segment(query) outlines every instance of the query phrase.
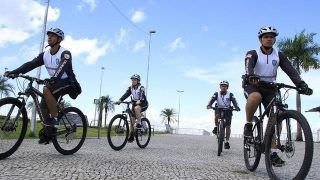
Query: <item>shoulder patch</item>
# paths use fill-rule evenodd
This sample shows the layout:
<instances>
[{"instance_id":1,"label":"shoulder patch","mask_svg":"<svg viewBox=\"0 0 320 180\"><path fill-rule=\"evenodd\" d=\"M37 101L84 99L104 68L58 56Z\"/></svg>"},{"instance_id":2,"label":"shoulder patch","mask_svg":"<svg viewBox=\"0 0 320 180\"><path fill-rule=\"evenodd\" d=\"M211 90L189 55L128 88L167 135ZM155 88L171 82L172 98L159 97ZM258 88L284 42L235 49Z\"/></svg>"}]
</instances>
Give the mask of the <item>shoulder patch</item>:
<instances>
[{"instance_id":1,"label":"shoulder patch","mask_svg":"<svg viewBox=\"0 0 320 180\"><path fill-rule=\"evenodd\" d=\"M64 59L68 60L72 57L70 55L66 53L65 55L64 53Z\"/></svg>"}]
</instances>

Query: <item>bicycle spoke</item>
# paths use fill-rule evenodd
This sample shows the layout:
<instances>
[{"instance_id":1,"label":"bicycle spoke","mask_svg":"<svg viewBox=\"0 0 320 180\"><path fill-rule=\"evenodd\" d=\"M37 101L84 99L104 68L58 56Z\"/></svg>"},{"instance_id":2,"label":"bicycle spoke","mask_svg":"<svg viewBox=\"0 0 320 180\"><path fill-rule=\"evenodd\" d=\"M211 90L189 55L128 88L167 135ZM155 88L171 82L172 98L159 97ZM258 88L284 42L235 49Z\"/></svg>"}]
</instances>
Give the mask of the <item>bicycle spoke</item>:
<instances>
[{"instance_id":1,"label":"bicycle spoke","mask_svg":"<svg viewBox=\"0 0 320 180\"><path fill-rule=\"evenodd\" d=\"M278 127L278 134L277 131L272 131L273 134L277 134L275 136L276 141L274 140L269 144L268 148L271 147L266 154L267 155L266 159L269 169L271 173L274 178L283 179L293 179L297 178L305 177L309 170L311 164L313 151L313 147L312 136L310 129L303 123L299 120L300 116L292 116L292 114L288 114L288 117L283 119L282 120ZM302 125L302 133L304 141L295 141L297 134L297 125ZM280 159L277 159L275 155L275 151L277 155ZM281 160L285 162L281 164Z\"/></svg>"},{"instance_id":2,"label":"bicycle spoke","mask_svg":"<svg viewBox=\"0 0 320 180\"><path fill-rule=\"evenodd\" d=\"M17 101L12 99L7 99L5 100L1 100L0 107L0 159L6 158L7 157L14 153L21 143L25 135L27 127L27 123L22 120L23 119L21 111L19 107L21 105L17 105Z\"/></svg>"},{"instance_id":3,"label":"bicycle spoke","mask_svg":"<svg viewBox=\"0 0 320 180\"><path fill-rule=\"evenodd\" d=\"M81 111L76 108L72 107L69 107L64 110L61 114L62 114L61 118L59 120L59 127L57 128L56 137L54 141L53 142L55 147L60 153L65 154L72 154L79 150L83 143L86 136L87 126L87 124Z\"/></svg>"},{"instance_id":4,"label":"bicycle spoke","mask_svg":"<svg viewBox=\"0 0 320 180\"><path fill-rule=\"evenodd\" d=\"M109 124L107 134L108 142L112 149L117 150L118 150L122 149L125 145L127 141L129 132L129 127L128 122L124 119L122 115L116 115L116 116L112 118Z\"/></svg>"}]
</instances>

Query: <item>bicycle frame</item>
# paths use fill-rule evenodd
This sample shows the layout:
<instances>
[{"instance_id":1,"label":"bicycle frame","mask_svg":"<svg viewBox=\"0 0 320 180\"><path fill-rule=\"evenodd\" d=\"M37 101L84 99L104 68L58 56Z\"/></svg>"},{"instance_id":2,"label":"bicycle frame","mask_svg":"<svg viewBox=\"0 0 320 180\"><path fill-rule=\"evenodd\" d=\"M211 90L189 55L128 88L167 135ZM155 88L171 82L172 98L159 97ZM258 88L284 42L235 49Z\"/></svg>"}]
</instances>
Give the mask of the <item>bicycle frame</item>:
<instances>
[{"instance_id":1,"label":"bicycle frame","mask_svg":"<svg viewBox=\"0 0 320 180\"><path fill-rule=\"evenodd\" d=\"M120 103L126 104L127 107L126 108L123 112L122 110L122 114L127 120L128 115L127 117L127 113L129 115L130 123L130 128L133 129L134 119L134 114L132 110L131 111L130 106L131 102L122 102ZM120 124L122 122L119 122L119 126Z\"/></svg>"},{"instance_id":2,"label":"bicycle frame","mask_svg":"<svg viewBox=\"0 0 320 180\"><path fill-rule=\"evenodd\" d=\"M296 89L296 87L291 86L283 84L284 83L273 83L265 82L261 81L262 84L270 87L270 86L274 87L276 91L274 96L265 109L263 113L262 112L261 103L260 103L258 108L259 108L258 122L255 122L261 124L259 137L261 138L261 142L264 142L264 139L266 139L268 134L272 127L269 126L274 122L270 122L270 117L274 117L276 119L274 119L277 123L274 124L275 132L277 136L276 142L280 142L280 136L279 136L281 129L278 124L279 121L277 117L281 111L286 111L288 107L288 105L282 102L280 89L283 87L294 89ZM286 127L288 132L287 133L288 138L287 136L289 142L292 142L290 121L286 120ZM263 133L263 120L267 113L269 118L266 130L264 134L266 135L264 137ZM283 150L283 147L278 143L276 143L277 147L281 150Z\"/></svg>"},{"instance_id":3,"label":"bicycle frame","mask_svg":"<svg viewBox=\"0 0 320 180\"><path fill-rule=\"evenodd\" d=\"M44 99L44 95L37 89L32 86L33 82L35 81L39 84L45 84L45 81L40 79L28 76L22 75L17 75L17 77L21 77L26 79L29 80L28 87L23 91L25 92L19 92L18 95L17 99L21 101L23 107L20 109L25 108L26 102L31 95L31 99L32 98L35 105L36 111L39 115L40 121L43 122L44 122L44 118L42 113L41 110L39 101L37 97L39 96ZM4 121L5 122L3 127L5 127L9 120L14 107L13 105L10 109L8 114ZM14 119L13 123L16 124L21 113L21 110L19 110L15 118ZM58 99L57 103L58 112L60 112L60 108L58 105L63 100L62 96ZM58 133L61 134L59 133L63 134L66 131L62 131ZM66 122L63 121L63 122L66 127Z\"/></svg>"}]
</instances>

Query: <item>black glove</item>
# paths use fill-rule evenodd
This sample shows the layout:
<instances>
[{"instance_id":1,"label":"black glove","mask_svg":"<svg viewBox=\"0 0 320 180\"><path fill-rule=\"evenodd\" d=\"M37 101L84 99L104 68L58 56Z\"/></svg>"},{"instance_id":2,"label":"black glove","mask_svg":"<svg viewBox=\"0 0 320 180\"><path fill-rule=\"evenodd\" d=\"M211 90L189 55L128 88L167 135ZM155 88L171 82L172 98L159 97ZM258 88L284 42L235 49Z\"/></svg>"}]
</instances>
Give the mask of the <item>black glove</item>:
<instances>
[{"instance_id":1,"label":"black glove","mask_svg":"<svg viewBox=\"0 0 320 180\"><path fill-rule=\"evenodd\" d=\"M57 78L56 77L52 77L50 78L44 79L44 81L46 85L49 84L49 85L54 84L57 82Z\"/></svg>"},{"instance_id":2,"label":"black glove","mask_svg":"<svg viewBox=\"0 0 320 180\"><path fill-rule=\"evenodd\" d=\"M246 75L248 74L242 76L242 77L244 85L245 84L252 84L256 85L259 81L260 80L260 76L254 74L252 75Z\"/></svg>"},{"instance_id":3,"label":"black glove","mask_svg":"<svg viewBox=\"0 0 320 180\"><path fill-rule=\"evenodd\" d=\"M6 77L14 79L16 76L16 75L11 72L13 71L6 71L3 76Z\"/></svg>"},{"instance_id":4,"label":"black glove","mask_svg":"<svg viewBox=\"0 0 320 180\"><path fill-rule=\"evenodd\" d=\"M236 111L240 111L240 108L239 107L235 107L235 109Z\"/></svg>"},{"instance_id":5,"label":"black glove","mask_svg":"<svg viewBox=\"0 0 320 180\"><path fill-rule=\"evenodd\" d=\"M299 94L311 95L313 94L313 90L309 88L307 84L303 81L301 81L298 86L298 90L297 88Z\"/></svg>"}]
</instances>

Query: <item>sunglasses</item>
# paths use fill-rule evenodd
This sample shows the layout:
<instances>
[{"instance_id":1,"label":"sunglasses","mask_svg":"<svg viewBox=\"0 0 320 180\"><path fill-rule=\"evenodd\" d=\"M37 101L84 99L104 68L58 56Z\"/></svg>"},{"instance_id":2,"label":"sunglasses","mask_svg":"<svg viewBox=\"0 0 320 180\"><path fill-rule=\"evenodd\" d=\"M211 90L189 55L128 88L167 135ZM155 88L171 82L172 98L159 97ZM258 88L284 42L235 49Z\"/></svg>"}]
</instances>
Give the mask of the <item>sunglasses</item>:
<instances>
[{"instance_id":1,"label":"sunglasses","mask_svg":"<svg viewBox=\"0 0 320 180\"><path fill-rule=\"evenodd\" d=\"M272 39L276 37L274 36L270 35L266 35L262 37L267 39L271 38Z\"/></svg>"},{"instance_id":2,"label":"sunglasses","mask_svg":"<svg viewBox=\"0 0 320 180\"><path fill-rule=\"evenodd\" d=\"M228 87L226 85L222 85L219 87Z\"/></svg>"}]
</instances>

